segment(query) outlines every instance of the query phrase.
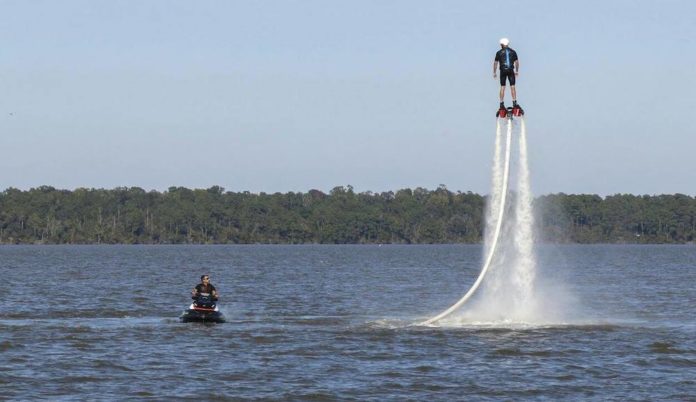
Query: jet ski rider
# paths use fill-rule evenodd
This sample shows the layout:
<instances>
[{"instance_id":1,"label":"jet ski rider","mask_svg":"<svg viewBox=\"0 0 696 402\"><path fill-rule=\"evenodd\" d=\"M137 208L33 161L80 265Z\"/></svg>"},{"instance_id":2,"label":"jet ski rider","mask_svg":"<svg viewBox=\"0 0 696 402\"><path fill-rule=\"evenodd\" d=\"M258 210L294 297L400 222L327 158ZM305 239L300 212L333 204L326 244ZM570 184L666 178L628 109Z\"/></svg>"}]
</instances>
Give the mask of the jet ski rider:
<instances>
[{"instance_id":1,"label":"jet ski rider","mask_svg":"<svg viewBox=\"0 0 696 402\"><path fill-rule=\"evenodd\" d=\"M201 281L192 291L192 299L196 299L202 295L210 295L213 301L218 301L218 293L216 289L210 282L209 275L205 275L200 276Z\"/></svg>"}]
</instances>

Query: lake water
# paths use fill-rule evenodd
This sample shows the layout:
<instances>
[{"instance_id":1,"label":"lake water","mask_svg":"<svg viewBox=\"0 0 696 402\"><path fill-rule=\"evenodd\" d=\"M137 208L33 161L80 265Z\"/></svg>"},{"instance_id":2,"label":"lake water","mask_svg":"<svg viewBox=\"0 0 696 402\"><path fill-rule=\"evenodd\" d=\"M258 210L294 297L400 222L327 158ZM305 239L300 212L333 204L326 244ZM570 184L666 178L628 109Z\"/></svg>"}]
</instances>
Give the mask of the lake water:
<instances>
[{"instance_id":1,"label":"lake water","mask_svg":"<svg viewBox=\"0 0 696 402\"><path fill-rule=\"evenodd\" d=\"M454 303L475 279L481 265L481 247L468 245L368 246L8 246L0 247L0 273L5 283L0 314L0 399L103 400L143 399L392 400L516 400L527 399L578 400L696 400L696 246L540 246L537 276L551 288L562 289L562 302L551 296L545 301L551 307L563 306L563 318L551 323L462 323L443 327L412 326ZM179 323L178 316L189 302L189 292L203 273L208 273L221 294L220 304L229 322L209 325Z\"/></svg>"}]
</instances>

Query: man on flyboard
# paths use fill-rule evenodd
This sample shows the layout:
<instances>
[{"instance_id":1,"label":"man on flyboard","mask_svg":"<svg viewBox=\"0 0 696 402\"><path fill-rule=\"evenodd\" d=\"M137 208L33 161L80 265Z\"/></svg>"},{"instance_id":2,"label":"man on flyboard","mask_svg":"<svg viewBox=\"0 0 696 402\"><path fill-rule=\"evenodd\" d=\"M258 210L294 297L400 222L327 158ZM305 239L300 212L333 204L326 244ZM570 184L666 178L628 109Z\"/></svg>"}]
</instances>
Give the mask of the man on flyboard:
<instances>
[{"instance_id":1,"label":"man on flyboard","mask_svg":"<svg viewBox=\"0 0 696 402\"><path fill-rule=\"evenodd\" d=\"M508 113L515 116L519 116L524 114L524 112L517 102L515 82L516 84L516 77L519 73L519 62L517 54L513 49L509 47L509 39L503 38L499 41L501 49L496 53L493 66L493 77L497 79L498 69L500 73L500 91L499 95L500 101L500 107L497 113L497 117L506 117ZM504 99L506 82L510 82L510 90L513 102L512 110L507 110L504 104Z\"/></svg>"}]
</instances>

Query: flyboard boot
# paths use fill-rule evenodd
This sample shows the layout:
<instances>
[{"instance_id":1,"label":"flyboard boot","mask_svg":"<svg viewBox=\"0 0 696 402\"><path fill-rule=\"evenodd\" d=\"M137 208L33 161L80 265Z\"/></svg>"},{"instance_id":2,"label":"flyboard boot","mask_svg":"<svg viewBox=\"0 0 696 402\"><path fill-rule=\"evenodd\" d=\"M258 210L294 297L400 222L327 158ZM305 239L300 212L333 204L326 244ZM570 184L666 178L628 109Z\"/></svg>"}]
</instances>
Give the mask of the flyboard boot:
<instances>
[{"instance_id":1,"label":"flyboard boot","mask_svg":"<svg viewBox=\"0 0 696 402\"><path fill-rule=\"evenodd\" d=\"M508 112L504 104L504 102L500 102L500 104L499 108L496 113L496 116L499 118L503 118L507 117L507 114Z\"/></svg>"}]
</instances>

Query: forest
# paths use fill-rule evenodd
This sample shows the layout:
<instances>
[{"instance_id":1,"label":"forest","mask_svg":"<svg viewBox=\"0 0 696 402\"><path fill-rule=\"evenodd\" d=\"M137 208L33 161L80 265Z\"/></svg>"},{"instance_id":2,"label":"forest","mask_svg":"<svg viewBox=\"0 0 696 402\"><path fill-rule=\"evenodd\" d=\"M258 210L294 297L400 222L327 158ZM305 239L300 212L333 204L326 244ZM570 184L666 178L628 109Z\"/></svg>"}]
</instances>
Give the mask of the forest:
<instances>
[{"instance_id":1,"label":"forest","mask_svg":"<svg viewBox=\"0 0 696 402\"><path fill-rule=\"evenodd\" d=\"M485 197L471 192L453 192L441 185L435 190L420 188L377 193L355 192L352 186L336 186L328 194L318 190L303 192L273 193L230 192L219 186L202 189L171 187L165 191L146 191L137 187L63 190L45 186L24 190L9 188L0 193L0 244L341 244L362 244L481 243L484 227ZM686 195L641 195L619 194L603 197L597 195L557 193L537 197L534 202L537 241L559 243L693 243L696 233L696 198Z\"/></svg>"}]
</instances>

